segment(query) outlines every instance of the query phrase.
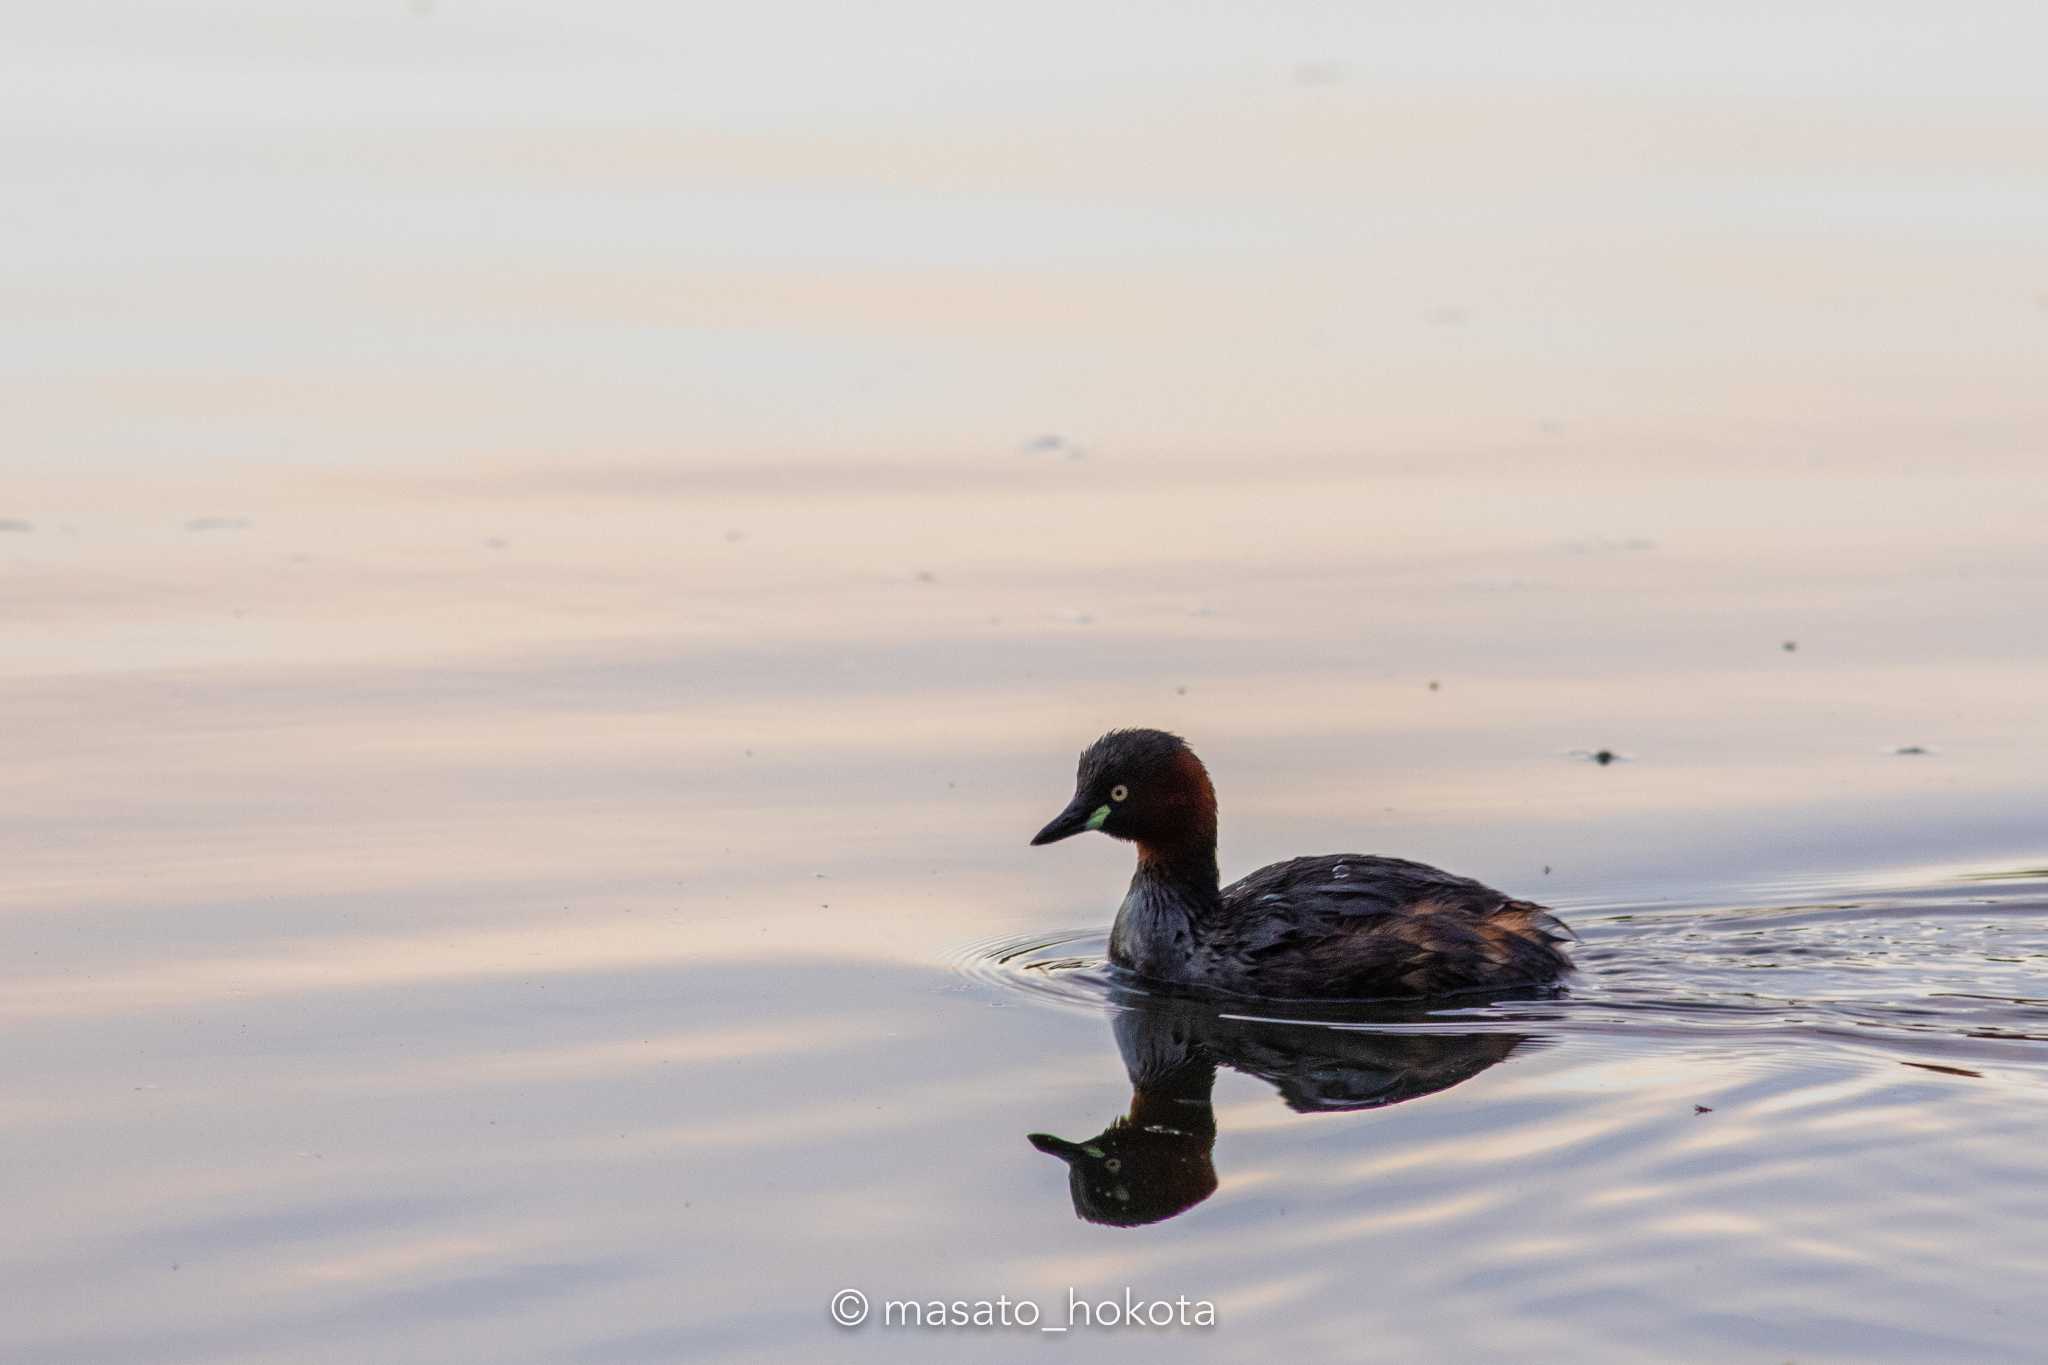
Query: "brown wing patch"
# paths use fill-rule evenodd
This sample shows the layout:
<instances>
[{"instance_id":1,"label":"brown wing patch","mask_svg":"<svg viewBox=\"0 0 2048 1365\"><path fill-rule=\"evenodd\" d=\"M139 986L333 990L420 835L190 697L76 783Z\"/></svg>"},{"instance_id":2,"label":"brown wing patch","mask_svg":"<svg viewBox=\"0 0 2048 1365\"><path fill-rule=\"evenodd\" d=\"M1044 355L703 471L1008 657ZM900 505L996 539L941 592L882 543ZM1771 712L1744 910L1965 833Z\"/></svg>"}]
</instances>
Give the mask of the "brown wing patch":
<instances>
[{"instance_id":1,"label":"brown wing patch","mask_svg":"<svg viewBox=\"0 0 2048 1365\"><path fill-rule=\"evenodd\" d=\"M1511 960L1515 946L1533 941L1547 941L1547 936L1539 934L1534 917L1529 910L1520 908L1511 903L1494 914L1476 922L1491 960L1504 966Z\"/></svg>"},{"instance_id":2,"label":"brown wing patch","mask_svg":"<svg viewBox=\"0 0 2048 1365\"><path fill-rule=\"evenodd\" d=\"M1471 903L1431 896L1411 903L1397 914L1364 921L1355 932L1331 938L1324 957L1333 976L1377 976L1392 992L1423 996L1490 986L1512 986L1553 979L1571 967L1557 945L1568 933L1547 911L1528 902L1503 901L1490 911L1476 911Z\"/></svg>"},{"instance_id":3,"label":"brown wing patch","mask_svg":"<svg viewBox=\"0 0 2048 1365\"><path fill-rule=\"evenodd\" d=\"M1412 903L1393 923L1394 931L1402 941L1419 953L1443 954L1470 945L1476 922L1453 903L1437 899L1425 899Z\"/></svg>"}]
</instances>

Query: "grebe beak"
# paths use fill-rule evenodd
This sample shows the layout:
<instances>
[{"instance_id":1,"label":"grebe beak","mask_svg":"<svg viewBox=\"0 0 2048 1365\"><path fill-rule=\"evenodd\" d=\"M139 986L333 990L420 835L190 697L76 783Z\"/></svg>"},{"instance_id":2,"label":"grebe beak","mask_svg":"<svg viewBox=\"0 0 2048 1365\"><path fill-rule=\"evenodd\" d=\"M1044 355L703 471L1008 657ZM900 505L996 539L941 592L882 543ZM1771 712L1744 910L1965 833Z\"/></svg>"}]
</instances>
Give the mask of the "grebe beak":
<instances>
[{"instance_id":1,"label":"grebe beak","mask_svg":"<svg viewBox=\"0 0 2048 1365\"><path fill-rule=\"evenodd\" d=\"M1050 1134L1042 1133L1027 1134L1027 1139L1038 1151L1055 1156L1065 1162L1071 1163L1088 1155L1083 1145L1066 1141Z\"/></svg>"},{"instance_id":2,"label":"grebe beak","mask_svg":"<svg viewBox=\"0 0 2048 1365\"><path fill-rule=\"evenodd\" d=\"M1091 806L1083 795L1077 794L1074 801L1031 839L1031 846L1040 846L1054 842L1091 830L1099 830L1108 817L1109 809L1107 805Z\"/></svg>"}]
</instances>

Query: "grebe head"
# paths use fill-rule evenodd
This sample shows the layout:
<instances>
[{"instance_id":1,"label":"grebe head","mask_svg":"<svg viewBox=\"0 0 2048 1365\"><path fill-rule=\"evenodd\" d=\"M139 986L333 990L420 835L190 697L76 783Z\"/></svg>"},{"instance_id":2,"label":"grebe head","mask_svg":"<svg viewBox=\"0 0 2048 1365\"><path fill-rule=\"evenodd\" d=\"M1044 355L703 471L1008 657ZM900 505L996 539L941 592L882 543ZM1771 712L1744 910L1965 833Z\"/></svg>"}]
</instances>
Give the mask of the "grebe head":
<instances>
[{"instance_id":1,"label":"grebe head","mask_svg":"<svg viewBox=\"0 0 2048 1365\"><path fill-rule=\"evenodd\" d=\"M1155 729L1122 729L1105 734L1080 755L1074 796L1069 805L1030 841L1040 846L1093 829L1158 850L1192 843L1214 843L1216 828L1215 797L1205 767L1180 737Z\"/></svg>"}]
</instances>

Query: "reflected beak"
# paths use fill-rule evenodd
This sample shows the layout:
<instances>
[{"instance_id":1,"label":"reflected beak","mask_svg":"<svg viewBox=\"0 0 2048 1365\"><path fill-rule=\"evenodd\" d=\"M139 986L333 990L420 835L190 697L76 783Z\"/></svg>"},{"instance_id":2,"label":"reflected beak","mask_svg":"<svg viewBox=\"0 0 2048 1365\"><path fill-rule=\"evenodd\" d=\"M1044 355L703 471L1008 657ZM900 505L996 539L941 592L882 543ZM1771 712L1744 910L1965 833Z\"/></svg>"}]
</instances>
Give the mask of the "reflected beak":
<instances>
[{"instance_id":1,"label":"reflected beak","mask_svg":"<svg viewBox=\"0 0 2048 1365\"><path fill-rule=\"evenodd\" d=\"M1061 840L1100 826L1101 822L1097 817L1098 811L1088 806L1082 794L1077 794L1072 803L1032 838L1030 842L1032 846L1040 846ZM1106 816L1106 806L1100 813Z\"/></svg>"},{"instance_id":2,"label":"reflected beak","mask_svg":"<svg viewBox=\"0 0 2048 1365\"><path fill-rule=\"evenodd\" d=\"M1071 1163L1085 1155L1084 1148L1079 1144L1075 1144L1046 1133L1033 1133L1027 1135L1027 1140L1040 1152L1056 1156L1064 1162Z\"/></svg>"}]
</instances>

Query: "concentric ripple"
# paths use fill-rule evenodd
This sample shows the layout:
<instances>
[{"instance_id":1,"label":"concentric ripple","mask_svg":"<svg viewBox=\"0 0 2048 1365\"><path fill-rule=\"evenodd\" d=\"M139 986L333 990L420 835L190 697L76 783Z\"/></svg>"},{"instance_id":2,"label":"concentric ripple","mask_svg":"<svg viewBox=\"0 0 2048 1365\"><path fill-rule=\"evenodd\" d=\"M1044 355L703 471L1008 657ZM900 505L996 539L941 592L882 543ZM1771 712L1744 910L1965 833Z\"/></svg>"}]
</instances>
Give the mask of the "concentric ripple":
<instances>
[{"instance_id":1,"label":"concentric ripple","mask_svg":"<svg viewBox=\"0 0 2048 1365\"><path fill-rule=\"evenodd\" d=\"M972 981L1020 991L1045 1003L1092 1010L1114 1006L1116 993L1132 986L1130 979L1107 961L1107 932L1094 930L1002 936L965 945L953 957L952 967Z\"/></svg>"}]
</instances>

